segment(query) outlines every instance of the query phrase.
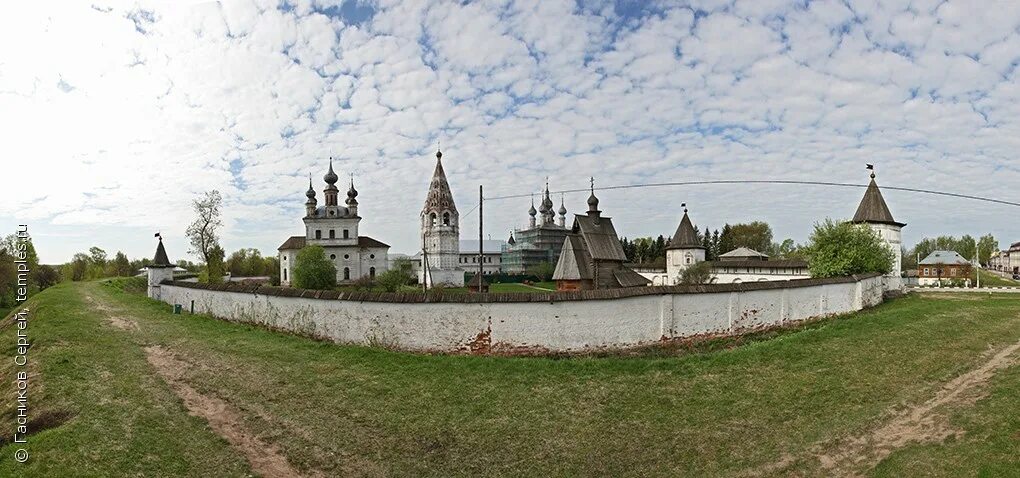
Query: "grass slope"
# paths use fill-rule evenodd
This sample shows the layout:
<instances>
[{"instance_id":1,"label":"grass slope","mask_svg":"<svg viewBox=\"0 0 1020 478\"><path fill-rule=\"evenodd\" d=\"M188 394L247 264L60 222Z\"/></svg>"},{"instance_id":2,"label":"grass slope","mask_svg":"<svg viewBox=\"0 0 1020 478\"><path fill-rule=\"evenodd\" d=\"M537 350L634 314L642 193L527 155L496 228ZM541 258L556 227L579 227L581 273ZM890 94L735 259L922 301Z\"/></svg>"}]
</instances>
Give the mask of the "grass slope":
<instances>
[{"instance_id":1,"label":"grass slope","mask_svg":"<svg viewBox=\"0 0 1020 478\"><path fill-rule=\"evenodd\" d=\"M161 345L201 367L190 367L185 378L194 389L226 400L243 413L244 425L265 441L276 444L296 468L331 475L464 476L549 475L680 476L757 474L786 454L796 457L782 474L825 475L803 449L832 447L832 440L868 431L892 409L928 399L944 383L982 362L989 350L1020 341L1020 298L1007 296L909 297L857 314L826 321L732 349L675 356L544 358L498 358L459 356L425 356L317 342L199 316L168 314L169 306L98 283L62 285L37 295L31 331L36 341L31 358L40 368L44 392L34 403L35 409L67 409L74 415L66 424L32 436L29 468L0 461L0 475L107 475L114 474L239 476L248 471L242 457L189 414L145 362L143 346ZM1020 404L1020 373L1015 365L992 378L988 397L952 413L952 425L966 433L945 443L908 445L869 472L880 476L1006 474L1020 467ZM117 330L104 323L107 315L132 318L140 327L134 331ZM113 310L99 310L82 297L90 296ZM0 340L13 345L13 329L6 328ZM2 430L12 429L10 414L4 409ZM12 375L11 365L3 364L4 377ZM14 448L5 445L0 452L9 457Z\"/></svg>"}]
</instances>

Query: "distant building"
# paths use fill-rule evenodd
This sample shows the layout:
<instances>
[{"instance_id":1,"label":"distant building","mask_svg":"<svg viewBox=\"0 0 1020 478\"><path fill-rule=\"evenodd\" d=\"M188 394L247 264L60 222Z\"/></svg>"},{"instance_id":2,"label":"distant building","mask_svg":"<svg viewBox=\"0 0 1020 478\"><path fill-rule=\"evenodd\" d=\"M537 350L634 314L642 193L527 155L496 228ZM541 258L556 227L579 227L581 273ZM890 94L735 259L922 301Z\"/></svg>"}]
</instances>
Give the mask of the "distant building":
<instances>
[{"instance_id":1,"label":"distant building","mask_svg":"<svg viewBox=\"0 0 1020 478\"><path fill-rule=\"evenodd\" d=\"M1020 242L1014 242L1008 249L999 251L991 256L989 263L989 268L994 270L1011 274L1015 274L1020 273Z\"/></svg>"},{"instance_id":2,"label":"distant building","mask_svg":"<svg viewBox=\"0 0 1020 478\"><path fill-rule=\"evenodd\" d=\"M438 284L455 287L464 286L464 272L460 265L459 215L441 161L442 155L441 151L436 152L436 164L426 199L420 215L421 232L424 243L425 254L422 259L419 274L419 283L426 283L430 286Z\"/></svg>"},{"instance_id":3,"label":"distant building","mask_svg":"<svg viewBox=\"0 0 1020 478\"><path fill-rule=\"evenodd\" d=\"M721 255L718 261L712 261L712 267L713 283L734 283L802 279L810 277L807 262L797 259L788 259L770 260L769 255L747 248L742 247Z\"/></svg>"},{"instance_id":4,"label":"distant building","mask_svg":"<svg viewBox=\"0 0 1020 478\"><path fill-rule=\"evenodd\" d=\"M886 276L887 289L902 289L901 272L902 263L901 240L901 230L906 224L895 221L876 183L874 169L870 175L871 180L852 220L853 223L866 224L879 235L893 254L893 268Z\"/></svg>"},{"instance_id":5,"label":"distant building","mask_svg":"<svg viewBox=\"0 0 1020 478\"><path fill-rule=\"evenodd\" d=\"M502 255L502 270L507 273L514 274L522 274L535 265L546 262L555 264L559 258L565 237L569 231L565 225L567 211L561 197L561 205L558 211L558 218L551 199L547 182L540 206L537 211L533 200L528 213L530 217L528 227L523 229L515 229L511 234L511 238L504 247Z\"/></svg>"},{"instance_id":6,"label":"distant building","mask_svg":"<svg viewBox=\"0 0 1020 478\"><path fill-rule=\"evenodd\" d=\"M642 286L648 285L650 281L624 265L627 260L610 217L602 217L598 207L598 200L593 191L588 199L588 211L586 215L575 215L570 232L565 238L553 277L557 284L557 291L574 290L603 289Z\"/></svg>"},{"instance_id":7,"label":"distant building","mask_svg":"<svg viewBox=\"0 0 1020 478\"><path fill-rule=\"evenodd\" d=\"M483 246L482 253L482 260L483 274L488 275L501 273L502 269L501 257L505 245L503 241L497 240L485 240L481 242ZM479 240L466 240L462 239L460 242L460 252L459 263L464 272L471 273L477 273L479 266Z\"/></svg>"},{"instance_id":8,"label":"distant building","mask_svg":"<svg viewBox=\"0 0 1020 478\"><path fill-rule=\"evenodd\" d=\"M954 251L934 251L918 263L918 285L941 285L953 281L969 281L972 265L969 261Z\"/></svg>"},{"instance_id":9,"label":"distant building","mask_svg":"<svg viewBox=\"0 0 1020 478\"><path fill-rule=\"evenodd\" d=\"M291 284L296 258L301 249L309 245L315 245L323 247L327 256L337 269L337 281L343 283L366 277L371 279L388 268L388 245L370 237L359 235L358 230L361 219L358 212L357 192L352 177L344 206L339 206L337 182L339 178L333 169L331 158L329 168L323 179L328 184L324 191L326 205L318 207L315 190L309 177L309 188L306 192L306 213L303 219L306 230L306 235L290 237L278 248L281 284L287 286Z\"/></svg>"},{"instance_id":10,"label":"distant building","mask_svg":"<svg viewBox=\"0 0 1020 478\"><path fill-rule=\"evenodd\" d=\"M666 279L661 279L659 285L670 285L678 283L680 277L685 270L697 263L705 261L706 257L706 251L698 237L697 233L694 229L685 204L681 204L684 214L666 249Z\"/></svg>"},{"instance_id":11,"label":"distant building","mask_svg":"<svg viewBox=\"0 0 1020 478\"><path fill-rule=\"evenodd\" d=\"M710 283L732 283L774 281L809 278L808 264L801 260L769 260L769 255L747 248L741 247L720 255L719 260L708 262L711 276ZM705 261L705 251L689 217L684 203L684 214L666 250L666 270L657 269L638 269L640 274L652 281L652 285L675 285L680 283L683 272L690 267Z\"/></svg>"}]
</instances>

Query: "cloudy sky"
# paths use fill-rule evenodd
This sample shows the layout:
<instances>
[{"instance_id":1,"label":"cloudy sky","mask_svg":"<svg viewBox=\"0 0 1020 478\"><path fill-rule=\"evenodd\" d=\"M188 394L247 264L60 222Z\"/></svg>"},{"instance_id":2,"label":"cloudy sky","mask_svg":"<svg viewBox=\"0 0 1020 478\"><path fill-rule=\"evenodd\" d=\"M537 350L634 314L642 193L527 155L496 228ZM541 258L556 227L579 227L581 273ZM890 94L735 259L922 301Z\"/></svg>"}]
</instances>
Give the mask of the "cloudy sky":
<instances>
[{"instance_id":1,"label":"cloudy sky","mask_svg":"<svg viewBox=\"0 0 1020 478\"><path fill-rule=\"evenodd\" d=\"M225 197L223 243L227 250L252 246L271 254L290 235L301 234L304 194L310 172L319 190L331 154L341 177L353 173L360 193L361 232L393 245L391 252L414 252L418 218L439 140L467 237L477 237L477 185L493 196L537 192L547 176L553 190L585 188L591 174L601 186L708 179L790 179L867 183L864 162L877 164L879 185L928 188L1020 202L1020 9L1015 2L899 1L519 1L439 2L354 1L109 3L95 2L18 2L6 4L0 19L0 152L4 192L0 207L0 229L10 233L18 223L29 223L44 262L60 262L93 245L139 257L153 254L152 232L163 231L172 260L186 256L185 226L194 218L189 203L203 191L217 188ZM680 218L680 202L688 202L695 223L702 227L758 219L771 223L778 239L805 240L815 220L852 216L863 189L760 185L671 187L600 192L602 208L624 236L671 234ZM1020 241L1018 207L888 191L884 194L910 245L924 235L993 232L1003 242ZM527 221L527 198L487 202L484 233L500 239ZM583 210L586 193L564 197L571 212Z\"/></svg>"}]
</instances>

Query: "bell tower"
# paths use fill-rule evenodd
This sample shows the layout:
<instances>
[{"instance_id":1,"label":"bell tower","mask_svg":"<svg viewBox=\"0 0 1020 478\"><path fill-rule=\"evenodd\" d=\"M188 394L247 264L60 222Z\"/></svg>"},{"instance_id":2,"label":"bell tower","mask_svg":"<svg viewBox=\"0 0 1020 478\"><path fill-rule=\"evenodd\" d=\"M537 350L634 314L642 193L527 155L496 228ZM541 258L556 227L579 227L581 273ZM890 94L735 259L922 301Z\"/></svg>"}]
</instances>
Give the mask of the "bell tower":
<instances>
[{"instance_id":1,"label":"bell tower","mask_svg":"<svg viewBox=\"0 0 1020 478\"><path fill-rule=\"evenodd\" d=\"M464 285L464 272L459 267L459 217L441 160L443 153L437 150L436 155L436 164L430 186L420 217L423 242L423 257L418 280L431 286L437 284L460 287Z\"/></svg>"}]
</instances>

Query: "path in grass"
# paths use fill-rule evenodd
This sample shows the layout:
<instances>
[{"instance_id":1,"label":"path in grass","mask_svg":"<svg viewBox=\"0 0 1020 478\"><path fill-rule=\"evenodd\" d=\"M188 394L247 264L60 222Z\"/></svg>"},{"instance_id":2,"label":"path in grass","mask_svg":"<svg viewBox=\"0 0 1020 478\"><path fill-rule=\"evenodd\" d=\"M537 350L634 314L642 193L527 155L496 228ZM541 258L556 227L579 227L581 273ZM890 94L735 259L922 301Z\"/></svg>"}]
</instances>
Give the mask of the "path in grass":
<instances>
[{"instance_id":1,"label":"path in grass","mask_svg":"<svg viewBox=\"0 0 1020 478\"><path fill-rule=\"evenodd\" d=\"M37 436L41 458L105 471L84 474L181 475L202 466L219 476L241 476L250 468L243 444L221 439L214 418L188 415L188 398L180 399L182 385L228 409L256 449L275 450L295 472L343 476L404 476L609 475L614 476L881 475L1001 475L1020 466L1020 404L1020 374L1007 351L1020 340L1020 297L908 297L859 314L822 322L730 350L673 356L550 359L415 355L317 342L199 316L169 314L169 306L95 283L70 285L39 295L45 306L74 316L40 313L36 327L43 379L48 381L46 403L62 404L78 414L66 424ZM107 454L56 454L89 437L79 424L86 419L122 424L128 444L143 440L159 449L176 447L177 455L157 451L149 458L120 463ZM146 388L120 394L120 408L94 407L93 387L112 395L108 382L98 378L104 368L122 380L147 384ZM933 416L936 431L952 430L951 438L940 441L941 432L896 439L900 430L926 423ZM191 433L220 463L192 450ZM173 360L153 367L145 352ZM138 414L153 409L160 418L155 422ZM840 451L853 443L864 443L845 456Z\"/></svg>"}]
</instances>

